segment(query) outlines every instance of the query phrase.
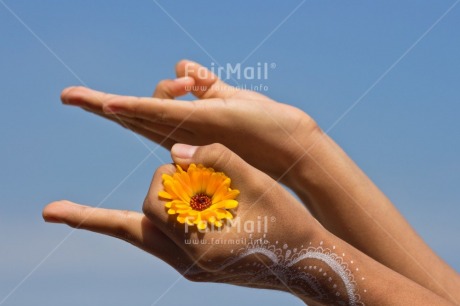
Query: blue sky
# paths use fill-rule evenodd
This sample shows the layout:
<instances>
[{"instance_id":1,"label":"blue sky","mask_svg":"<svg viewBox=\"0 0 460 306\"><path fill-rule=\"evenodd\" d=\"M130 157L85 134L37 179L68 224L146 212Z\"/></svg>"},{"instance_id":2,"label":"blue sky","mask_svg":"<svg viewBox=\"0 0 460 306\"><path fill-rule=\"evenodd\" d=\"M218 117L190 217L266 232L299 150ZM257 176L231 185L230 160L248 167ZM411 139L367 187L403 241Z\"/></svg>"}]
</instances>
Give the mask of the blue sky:
<instances>
[{"instance_id":1,"label":"blue sky","mask_svg":"<svg viewBox=\"0 0 460 306\"><path fill-rule=\"evenodd\" d=\"M152 157L139 164L149 152L130 132L75 108L61 106L59 93L65 86L85 84L96 89L123 94L149 96L160 79L174 77L174 63L183 58L193 59L209 67L214 62L236 64L251 54L245 65L255 65L259 62L276 63L265 83L269 97L297 106L310 114L335 139L391 199L432 248L459 271L460 195L458 185L460 181L460 123L458 116L460 109L460 4L435 23L456 1L385 1L373 2L351 1L285 1L270 5L265 1L235 1L224 3L212 1L61 1L1 1L0 6L0 98L2 117L0 126L0 302L9 295L2 305L177 305L202 296L204 305L233 305L237 297L242 305L257 303L268 305L302 304L284 293L219 285L189 283L160 261L120 241L58 225L46 224L41 220L41 209L50 201L62 199L103 207L139 210L154 170L161 164L170 161L168 151L157 149L159 158ZM359 98L359 102L339 123L335 123Z\"/></svg>"}]
</instances>

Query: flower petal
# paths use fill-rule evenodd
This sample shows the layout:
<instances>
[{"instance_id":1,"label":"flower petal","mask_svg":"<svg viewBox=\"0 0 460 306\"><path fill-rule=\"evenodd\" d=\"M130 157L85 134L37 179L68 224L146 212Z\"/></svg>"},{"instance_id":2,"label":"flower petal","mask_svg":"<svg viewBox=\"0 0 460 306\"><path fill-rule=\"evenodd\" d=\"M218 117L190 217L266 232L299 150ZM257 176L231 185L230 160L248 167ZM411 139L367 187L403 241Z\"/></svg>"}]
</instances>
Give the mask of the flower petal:
<instances>
[{"instance_id":1,"label":"flower petal","mask_svg":"<svg viewBox=\"0 0 460 306\"><path fill-rule=\"evenodd\" d=\"M208 184L206 187L206 189L205 193L208 195L212 195L214 194L216 190L219 185L217 179L218 181L218 174L213 172L209 179Z\"/></svg>"},{"instance_id":2,"label":"flower petal","mask_svg":"<svg viewBox=\"0 0 460 306\"><path fill-rule=\"evenodd\" d=\"M193 171L189 172L192 190L193 190L193 194L197 194L202 193L201 187L202 183L202 177L201 172L200 172L197 170L191 170Z\"/></svg>"},{"instance_id":3,"label":"flower petal","mask_svg":"<svg viewBox=\"0 0 460 306\"><path fill-rule=\"evenodd\" d=\"M190 202L190 198L187 193L184 189L182 185L177 181L174 181L171 187L172 187L173 192L174 191L178 198L180 198L183 202L187 203Z\"/></svg>"},{"instance_id":4,"label":"flower petal","mask_svg":"<svg viewBox=\"0 0 460 306\"><path fill-rule=\"evenodd\" d=\"M214 204L215 203L220 202L229 190L230 180L229 178L228 178L224 180L217 189L212 198Z\"/></svg>"},{"instance_id":5,"label":"flower petal","mask_svg":"<svg viewBox=\"0 0 460 306\"><path fill-rule=\"evenodd\" d=\"M184 224L186 220L186 217L183 215L178 215L177 217L177 221L181 223L182 224Z\"/></svg>"},{"instance_id":6,"label":"flower petal","mask_svg":"<svg viewBox=\"0 0 460 306\"><path fill-rule=\"evenodd\" d=\"M237 207L238 207L238 201L234 200L225 200L220 203L225 203L225 208L228 209L233 209Z\"/></svg>"},{"instance_id":7,"label":"flower petal","mask_svg":"<svg viewBox=\"0 0 460 306\"><path fill-rule=\"evenodd\" d=\"M207 223L206 221L202 221L197 224L198 229L203 230L207 228Z\"/></svg>"},{"instance_id":8,"label":"flower petal","mask_svg":"<svg viewBox=\"0 0 460 306\"><path fill-rule=\"evenodd\" d=\"M160 191L159 193L159 197L166 199L173 199L173 198L170 194L165 191Z\"/></svg>"},{"instance_id":9,"label":"flower petal","mask_svg":"<svg viewBox=\"0 0 460 306\"><path fill-rule=\"evenodd\" d=\"M230 187L224 196L223 196L221 200L232 200L234 199L240 194L239 190L235 189L230 189Z\"/></svg>"},{"instance_id":10,"label":"flower petal","mask_svg":"<svg viewBox=\"0 0 460 306\"><path fill-rule=\"evenodd\" d=\"M189 216L185 218L185 222L190 226L194 225L194 218L192 218Z\"/></svg>"}]
</instances>

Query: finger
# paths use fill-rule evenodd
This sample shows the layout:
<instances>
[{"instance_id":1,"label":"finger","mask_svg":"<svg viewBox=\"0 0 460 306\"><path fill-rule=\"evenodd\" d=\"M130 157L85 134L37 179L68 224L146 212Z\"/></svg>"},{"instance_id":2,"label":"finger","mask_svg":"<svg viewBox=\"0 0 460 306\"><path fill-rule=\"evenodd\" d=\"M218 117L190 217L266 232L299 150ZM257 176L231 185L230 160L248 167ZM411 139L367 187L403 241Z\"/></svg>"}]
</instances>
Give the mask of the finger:
<instances>
[{"instance_id":1,"label":"finger","mask_svg":"<svg viewBox=\"0 0 460 306\"><path fill-rule=\"evenodd\" d=\"M126 128L126 123L125 125L126 118L120 115L114 114L107 114L103 112L102 107L102 102L106 94L100 92L94 91L84 87L68 87L63 90L61 94L61 99L64 104L79 106L84 110L92 113L109 120L114 122Z\"/></svg>"},{"instance_id":2,"label":"finger","mask_svg":"<svg viewBox=\"0 0 460 306\"><path fill-rule=\"evenodd\" d=\"M191 89L195 82L193 78L184 76L186 77L182 77L172 80L168 80L170 79L163 80L158 83L153 95L154 98L169 99L173 99L184 95L188 93Z\"/></svg>"},{"instance_id":3,"label":"finger","mask_svg":"<svg viewBox=\"0 0 460 306\"><path fill-rule=\"evenodd\" d=\"M178 124L193 113L195 107L193 103L188 102L162 99L115 95L97 91L84 87L69 87L63 91L61 98L64 104L73 105L83 107L88 110L97 111L102 111L109 115L122 115L134 118L140 118L165 123L172 125Z\"/></svg>"},{"instance_id":4,"label":"finger","mask_svg":"<svg viewBox=\"0 0 460 306\"><path fill-rule=\"evenodd\" d=\"M74 228L83 229L119 238L128 242L156 256L174 266L178 265L178 256L188 260L188 256L170 239L150 221L143 214L132 211L124 211L90 207L81 205L66 201L58 201L50 204L45 207L43 211L43 217L45 221L57 223L64 223Z\"/></svg>"},{"instance_id":5,"label":"finger","mask_svg":"<svg viewBox=\"0 0 460 306\"><path fill-rule=\"evenodd\" d=\"M64 89L61 94L61 100L63 104L77 106L93 111L102 111L102 102L104 101L106 94L102 92L95 91L85 87L79 86L75 86L73 87L69 87Z\"/></svg>"},{"instance_id":6,"label":"finger","mask_svg":"<svg viewBox=\"0 0 460 306\"><path fill-rule=\"evenodd\" d=\"M45 221L50 220L54 222L64 223L72 227L84 229L116 237L130 242L134 244L139 244L142 240L142 220L144 216L139 213L131 211L112 210L85 206L66 201L58 201L50 204L45 207L43 211L43 217Z\"/></svg>"},{"instance_id":7,"label":"finger","mask_svg":"<svg viewBox=\"0 0 460 306\"><path fill-rule=\"evenodd\" d=\"M126 128L131 130L151 132L156 134L160 137L163 136L163 138L169 138L177 142L184 140L190 139L193 137L193 133L187 130L183 129L179 126L172 126L164 124L152 122L145 119L139 118L132 118L121 115L108 115L104 113L101 113L90 111L96 114L113 121Z\"/></svg>"},{"instance_id":8,"label":"finger","mask_svg":"<svg viewBox=\"0 0 460 306\"><path fill-rule=\"evenodd\" d=\"M129 119L122 116L117 115L113 114L112 115L108 114L105 114L102 110L98 110L90 109L86 107L82 107L82 109L86 111L94 114L104 118L118 124L119 125L126 128L125 121L126 121Z\"/></svg>"},{"instance_id":9,"label":"finger","mask_svg":"<svg viewBox=\"0 0 460 306\"><path fill-rule=\"evenodd\" d=\"M144 202L143 209L144 214L158 226L163 229L166 233L170 231L170 227L164 225L168 224L176 225L176 222L168 222L172 220L169 214L168 216L166 207L160 203L159 196L158 197L159 192L162 188L162 176L165 174L172 175L176 170L175 166L171 164L167 164L158 168L155 172L148 191L147 196Z\"/></svg>"},{"instance_id":10,"label":"finger","mask_svg":"<svg viewBox=\"0 0 460 306\"><path fill-rule=\"evenodd\" d=\"M180 144L178 143L173 146L171 150L171 155L174 162L184 168L186 168L192 163L205 165L207 167L212 167L217 171L221 171L227 174L234 180L244 181L246 179L253 180L250 175L256 170L233 152L224 146L216 143L214 144L203 146L192 146L185 144Z\"/></svg>"},{"instance_id":11,"label":"finger","mask_svg":"<svg viewBox=\"0 0 460 306\"><path fill-rule=\"evenodd\" d=\"M200 121L198 117L192 116L198 108L194 103L186 101L181 101L153 98L142 98L138 97L114 95L97 91L84 87L69 87L62 92L62 100L64 104L79 106L88 111L96 113L102 112L106 115L124 117L145 119L150 122L156 122L172 126L184 125Z\"/></svg>"},{"instance_id":12,"label":"finger","mask_svg":"<svg viewBox=\"0 0 460 306\"><path fill-rule=\"evenodd\" d=\"M195 104L187 101L179 101L168 99L164 99L140 97L114 95L110 94L106 94L104 99L102 102L102 108L105 114L114 114L134 118L140 118L155 122L176 126L191 118L196 109Z\"/></svg>"},{"instance_id":13,"label":"finger","mask_svg":"<svg viewBox=\"0 0 460 306\"><path fill-rule=\"evenodd\" d=\"M182 60L176 64L176 76L181 77L188 76L193 78L195 82L194 86L192 86L191 91L195 96L201 99L216 98L223 98L221 99L229 98L239 91L239 89L229 85L221 80L212 72L205 67L195 62L187 60Z\"/></svg>"}]
</instances>

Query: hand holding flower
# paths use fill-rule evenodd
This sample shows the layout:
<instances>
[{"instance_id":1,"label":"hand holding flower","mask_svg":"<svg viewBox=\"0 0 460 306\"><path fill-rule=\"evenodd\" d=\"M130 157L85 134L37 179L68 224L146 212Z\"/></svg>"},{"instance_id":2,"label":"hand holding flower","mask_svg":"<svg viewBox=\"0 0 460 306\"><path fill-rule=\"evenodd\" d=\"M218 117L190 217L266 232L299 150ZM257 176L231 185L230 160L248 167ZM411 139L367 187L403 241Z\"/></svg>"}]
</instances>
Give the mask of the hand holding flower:
<instances>
[{"instance_id":1,"label":"hand holding flower","mask_svg":"<svg viewBox=\"0 0 460 306\"><path fill-rule=\"evenodd\" d=\"M328 232L309 214L307 210L276 182L248 164L235 154L221 145L216 144L197 148L178 144L172 148L173 161L184 170L166 164L156 171L143 207L144 214L86 207L64 201L52 203L44 209L43 216L48 221L66 223L71 226L114 236L123 239L160 258L175 268L188 279L195 281L221 282L251 287L282 290L294 294L309 304L317 305L335 303L344 303L350 305L361 305L365 303L385 305L404 305L409 298L420 305L444 304L442 300L435 295L374 261ZM263 230L242 228L212 216L214 208L223 209L222 214L229 212L243 224L257 220L261 216L270 216L271 223ZM222 197L213 203L194 203L196 195L207 196L212 202L213 196ZM231 182L217 174L202 166L191 166L192 163L205 165L225 174L231 178ZM403 293L396 290L403 284L408 291ZM176 197L180 199L180 203L174 203ZM243 241L236 245L230 241ZM225 197L235 198L227 202ZM235 188L241 192L238 196ZM203 215L198 219L198 213ZM384 295L388 291L393 293ZM176 176L177 180L171 181Z\"/></svg>"}]
</instances>

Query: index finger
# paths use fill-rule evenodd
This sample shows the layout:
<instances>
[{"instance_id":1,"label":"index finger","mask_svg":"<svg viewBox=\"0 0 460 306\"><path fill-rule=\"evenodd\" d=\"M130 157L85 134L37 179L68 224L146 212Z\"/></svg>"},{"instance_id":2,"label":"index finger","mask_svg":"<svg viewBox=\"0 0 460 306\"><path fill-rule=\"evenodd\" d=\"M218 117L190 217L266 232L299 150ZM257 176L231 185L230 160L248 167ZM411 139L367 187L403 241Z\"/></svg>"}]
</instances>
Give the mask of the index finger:
<instances>
[{"instance_id":1,"label":"index finger","mask_svg":"<svg viewBox=\"0 0 460 306\"><path fill-rule=\"evenodd\" d=\"M172 125L176 125L184 121L189 119L196 109L195 103L171 99L165 99L141 97L127 96L118 95L101 92L84 87L69 87L62 92L61 97L63 103L76 106L84 107L92 110L101 111L107 114L118 114L133 118L140 118L155 122L158 122Z\"/></svg>"},{"instance_id":2,"label":"index finger","mask_svg":"<svg viewBox=\"0 0 460 306\"><path fill-rule=\"evenodd\" d=\"M106 98L102 102L103 111L107 114L119 114L128 117L145 119L154 122L172 125L176 125L188 120L197 109L195 104L193 102L168 99L151 98L145 97L124 96L107 94Z\"/></svg>"}]
</instances>

